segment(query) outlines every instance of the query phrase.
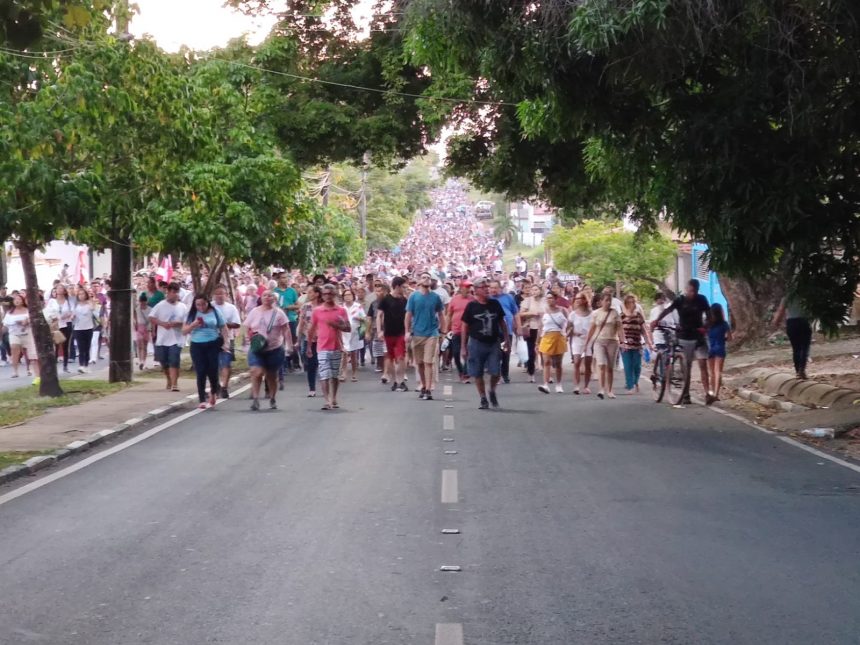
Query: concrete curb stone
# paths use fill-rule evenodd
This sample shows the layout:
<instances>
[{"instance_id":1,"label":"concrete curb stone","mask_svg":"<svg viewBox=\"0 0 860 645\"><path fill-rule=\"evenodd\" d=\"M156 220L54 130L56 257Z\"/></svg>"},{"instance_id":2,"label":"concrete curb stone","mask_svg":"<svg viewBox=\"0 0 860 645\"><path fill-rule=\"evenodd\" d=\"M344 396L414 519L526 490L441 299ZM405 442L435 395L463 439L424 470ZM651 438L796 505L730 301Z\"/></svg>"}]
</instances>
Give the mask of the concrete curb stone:
<instances>
[{"instance_id":1,"label":"concrete curb stone","mask_svg":"<svg viewBox=\"0 0 860 645\"><path fill-rule=\"evenodd\" d=\"M738 397L749 400L769 408L780 410L784 412L796 412L809 411L808 407L790 402L780 400L776 398L759 392L755 392L745 388L740 388L737 393Z\"/></svg>"},{"instance_id":2,"label":"concrete curb stone","mask_svg":"<svg viewBox=\"0 0 860 645\"><path fill-rule=\"evenodd\" d=\"M10 466L0 471L0 485L10 482L26 475L31 475L54 464L58 461L88 450L108 440L135 428L144 422L165 417L188 407L191 399L197 400L197 395L193 394L159 408L153 409L141 417L131 418L111 428L97 432L81 440L74 441L50 454L34 457L21 464ZM251 377L248 371L230 378L230 385L234 386Z\"/></svg>"}]
</instances>

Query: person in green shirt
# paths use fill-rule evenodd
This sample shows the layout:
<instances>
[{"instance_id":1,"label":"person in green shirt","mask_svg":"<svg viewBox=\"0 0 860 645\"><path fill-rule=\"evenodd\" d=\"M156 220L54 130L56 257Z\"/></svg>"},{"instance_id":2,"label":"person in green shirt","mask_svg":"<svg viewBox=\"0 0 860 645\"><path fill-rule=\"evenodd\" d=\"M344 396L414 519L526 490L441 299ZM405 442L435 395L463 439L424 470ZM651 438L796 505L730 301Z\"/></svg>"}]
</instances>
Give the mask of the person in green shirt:
<instances>
[{"instance_id":1,"label":"person in green shirt","mask_svg":"<svg viewBox=\"0 0 860 645\"><path fill-rule=\"evenodd\" d=\"M278 286L273 290L277 298L278 305L287 315L290 329L294 339L296 336L299 306L297 303L299 296L298 292L293 288L289 286L289 274L285 271L280 273L277 277ZM293 352L285 361L279 373L279 386L282 390L286 368L295 369L300 369L300 360L297 352Z\"/></svg>"},{"instance_id":2,"label":"person in green shirt","mask_svg":"<svg viewBox=\"0 0 860 645\"><path fill-rule=\"evenodd\" d=\"M165 290L168 283L162 282L162 288L158 288L157 285L156 278L153 276L148 279L147 286L145 293L148 299L148 306L152 308L165 298Z\"/></svg>"}]
</instances>

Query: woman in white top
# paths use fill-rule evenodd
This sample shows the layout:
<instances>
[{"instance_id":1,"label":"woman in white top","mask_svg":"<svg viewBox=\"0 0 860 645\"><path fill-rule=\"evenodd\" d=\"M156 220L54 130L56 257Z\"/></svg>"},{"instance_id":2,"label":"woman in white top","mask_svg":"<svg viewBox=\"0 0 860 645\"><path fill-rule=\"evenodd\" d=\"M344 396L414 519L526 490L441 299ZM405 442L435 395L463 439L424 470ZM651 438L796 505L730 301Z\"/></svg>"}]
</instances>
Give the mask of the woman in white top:
<instances>
[{"instance_id":1,"label":"woman in white top","mask_svg":"<svg viewBox=\"0 0 860 645\"><path fill-rule=\"evenodd\" d=\"M341 374L341 381L345 380L347 369L351 369L351 381L356 383L359 355L359 351L365 346L360 330L360 326L367 316L361 303L356 300L355 295L352 289L346 289L343 293L343 306L347 312L350 325L350 331L341 333L345 356L343 363L343 370Z\"/></svg>"},{"instance_id":2,"label":"woman in white top","mask_svg":"<svg viewBox=\"0 0 860 645\"><path fill-rule=\"evenodd\" d=\"M612 306L612 294L604 293L601 297L601 306L593 315L592 325L586 338L586 346L591 346L599 369L600 390L597 395L601 400L605 397L616 399L613 389L614 369L618 348L623 339L621 317Z\"/></svg>"},{"instance_id":3,"label":"woman in white top","mask_svg":"<svg viewBox=\"0 0 860 645\"><path fill-rule=\"evenodd\" d=\"M63 355L63 369L67 374L70 370L68 368L71 341L73 333L74 308L76 303L69 295L65 286L59 283L54 291L54 296L48 303L45 310L45 314L49 322L56 321L57 328L63 335L65 339L63 343L57 345Z\"/></svg>"},{"instance_id":4,"label":"woman in white top","mask_svg":"<svg viewBox=\"0 0 860 645\"><path fill-rule=\"evenodd\" d=\"M593 315L588 297L585 293L581 292L574 297L572 304L572 310L569 316L569 335L573 367L573 391L575 395L580 394L581 377L582 375L582 393L587 395L592 393L589 388L592 366L592 348L586 345L586 339L591 328Z\"/></svg>"},{"instance_id":5,"label":"woman in white top","mask_svg":"<svg viewBox=\"0 0 860 645\"><path fill-rule=\"evenodd\" d=\"M518 314L520 319L519 326L520 331L527 344L528 352L527 371L529 375L529 382L534 384L535 378L536 348L541 319L545 311L545 305L541 285L533 285L530 290L531 295L523 300Z\"/></svg>"},{"instance_id":6,"label":"woman in white top","mask_svg":"<svg viewBox=\"0 0 860 645\"><path fill-rule=\"evenodd\" d=\"M3 325L8 331L11 350L13 374L11 378L18 378L19 364L23 355L29 376L34 369L38 379L39 367L33 334L30 322L29 313L24 295L16 292L12 297L12 306L3 318Z\"/></svg>"},{"instance_id":7,"label":"woman in white top","mask_svg":"<svg viewBox=\"0 0 860 645\"><path fill-rule=\"evenodd\" d=\"M544 297L545 312L541 318L541 326L539 332L539 350L543 359L543 372L544 380L542 385L537 388L542 392L548 395L552 370L555 369L555 391L563 394L562 378L563 358L567 350L567 345L565 340L568 314L566 309L557 306L555 293L549 292Z\"/></svg>"},{"instance_id":8,"label":"woman in white top","mask_svg":"<svg viewBox=\"0 0 860 645\"><path fill-rule=\"evenodd\" d=\"M78 349L79 373L89 373L90 353L94 330L98 320L96 311L87 289L82 287L78 289L76 305L74 307L74 317L73 321L75 342Z\"/></svg>"}]
</instances>

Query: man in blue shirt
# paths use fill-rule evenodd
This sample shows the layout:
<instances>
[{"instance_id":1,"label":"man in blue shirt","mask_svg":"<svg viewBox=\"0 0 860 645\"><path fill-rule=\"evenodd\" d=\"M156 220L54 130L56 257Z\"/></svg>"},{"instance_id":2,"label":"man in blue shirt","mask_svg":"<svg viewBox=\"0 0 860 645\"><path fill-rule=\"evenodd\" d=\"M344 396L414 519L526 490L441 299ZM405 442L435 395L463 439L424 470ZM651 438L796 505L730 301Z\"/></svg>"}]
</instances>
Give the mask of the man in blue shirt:
<instances>
[{"instance_id":1,"label":"man in blue shirt","mask_svg":"<svg viewBox=\"0 0 860 645\"><path fill-rule=\"evenodd\" d=\"M297 301L299 296L296 290L289 286L289 274L285 271L279 274L277 278L278 283L278 287L273 290L276 296L278 306L286 313L288 320L291 334L293 338L297 337L298 306ZM294 352L292 355L288 356L279 372L280 389L283 389L285 367L290 367L290 369L300 369L301 366L298 352Z\"/></svg>"},{"instance_id":2,"label":"man in blue shirt","mask_svg":"<svg viewBox=\"0 0 860 645\"><path fill-rule=\"evenodd\" d=\"M492 280L490 283L490 298L499 302L504 312L509 336L512 339L516 338L517 326L516 321L519 308L514 297L510 294L503 291L500 280ZM510 359L510 352L504 352L502 355L501 368L502 378L505 384L510 383L509 369Z\"/></svg>"},{"instance_id":3,"label":"man in blue shirt","mask_svg":"<svg viewBox=\"0 0 860 645\"><path fill-rule=\"evenodd\" d=\"M443 306L440 296L430 289L432 277L427 271L421 273L417 290L411 294L407 302L405 322L407 344L411 346L413 357L418 367L421 384L420 398L424 400L432 400L432 393L436 364L439 354L439 335L445 333L444 325Z\"/></svg>"}]
</instances>

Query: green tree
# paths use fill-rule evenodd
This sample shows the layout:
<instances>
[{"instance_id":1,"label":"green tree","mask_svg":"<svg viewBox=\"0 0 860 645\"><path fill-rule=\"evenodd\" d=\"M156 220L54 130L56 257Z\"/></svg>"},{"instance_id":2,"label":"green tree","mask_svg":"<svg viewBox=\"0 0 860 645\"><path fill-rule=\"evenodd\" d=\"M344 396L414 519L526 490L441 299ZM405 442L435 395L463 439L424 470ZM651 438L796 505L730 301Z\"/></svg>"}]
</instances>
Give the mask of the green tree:
<instances>
[{"instance_id":1,"label":"green tree","mask_svg":"<svg viewBox=\"0 0 860 645\"><path fill-rule=\"evenodd\" d=\"M579 275L597 290L620 282L625 291L634 293L642 299L647 299L654 293L655 287L667 293L672 291L664 282L672 268L677 251L676 246L669 238L657 233L637 233L624 229L620 221L611 222L594 220L586 220L573 227L556 227L547 238L546 246L552 250L556 268Z\"/></svg>"},{"instance_id":2,"label":"green tree","mask_svg":"<svg viewBox=\"0 0 860 645\"><path fill-rule=\"evenodd\" d=\"M519 232L519 228L509 213L500 213L493 221L493 233L496 239L503 241L506 245L510 245Z\"/></svg>"},{"instance_id":3,"label":"green tree","mask_svg":"<svg viewBox=\"0 0 860 645\"><path fill-rule=\"evenodd\" d=\"M580 210L599 203L617 204L648 229L667 217L677 230L710 244L712 268L743 283L745 288L727 289L731 307L748 309L758 328L768 303L787 285L830 329L841 320L860 276L859 174L855 100L860 69L860 6L847 2L778 2L771 0L715 3L704 0L596 0L580 3L528 3L419 0L410 4L409 48L415 63L428 65L433 82L443 88L467 77L470 98L499 102L494 107L458 106L449 117L461 126L451 146L450 167L489 189L504 189L514 196L536 194L555 206Z\"/></svg>"}]
</instances>

